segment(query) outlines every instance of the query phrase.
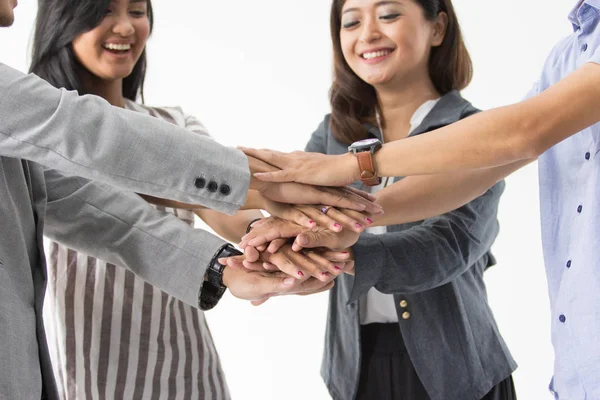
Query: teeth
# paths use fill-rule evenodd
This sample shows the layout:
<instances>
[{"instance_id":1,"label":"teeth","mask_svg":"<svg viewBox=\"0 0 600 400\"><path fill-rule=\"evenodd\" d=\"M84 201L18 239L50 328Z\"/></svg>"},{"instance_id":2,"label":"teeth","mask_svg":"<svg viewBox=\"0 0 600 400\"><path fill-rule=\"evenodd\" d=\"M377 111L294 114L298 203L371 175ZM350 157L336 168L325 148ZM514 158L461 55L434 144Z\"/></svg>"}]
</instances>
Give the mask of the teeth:
<instances>
[{"instance_id":1,"label":"teeth","mask_svg":"<svg viewBox=\"0 0 600 400\"><path fill-rule=\"evenodd\" d=\"M361 56L365 59L372 59L382 57L387 55L391 53L391 51L387 50L384 50L382 51L373 52L365 53Z\"/></svg>"},{"instance_id":2,"label":"teeth","mask_svg":"<svg viewBox=\"0 0 600 400\"><path fill-rule=\"evenodd\" d=\"M104 44L103 48L104 47L107 49L112 50L125 51L130 50L131 46L130 44L117 44L107 43L109 44Z\"/></svg>"}]
</instances>

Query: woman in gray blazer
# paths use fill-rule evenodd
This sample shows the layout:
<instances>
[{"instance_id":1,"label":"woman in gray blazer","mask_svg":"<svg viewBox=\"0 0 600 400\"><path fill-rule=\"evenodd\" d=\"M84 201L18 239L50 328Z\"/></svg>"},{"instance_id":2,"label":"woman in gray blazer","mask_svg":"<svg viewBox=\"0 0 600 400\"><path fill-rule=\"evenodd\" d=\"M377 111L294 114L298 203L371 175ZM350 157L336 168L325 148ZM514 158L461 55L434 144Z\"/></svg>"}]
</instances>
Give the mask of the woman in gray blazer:
<instances>
[{"instance_id":1,"label":"woman in gray blazer","mask_svg":"<svg viewBox=\"0 0 600 400\"><path fill-rule=\"evenodd\" d=\"M496 261L489 251L498 233L497 208L505 183L501 181L485 193L460 209L427 220L377 228L379 219L365 220L349 215L369 228L357 238L353 232L343 231L337 239L317 240L310 247L325 246L346 251L355 264L354 275L341 275L331 292L322 375L333 398L337 400L405 399L416 400L495 400L516 398L511 374L517 366L500 334L487 300L483 272ZM389 142L421 134L469 116L479 111L457 93L469 84L472 74L471 60L461 37L460 28L450 0L412 0L396 2L333 0L331 26L334 54L334 80L331 90L331 111L310 139L305 151L344 155L353 142L369 138ZM325 208L318 209L301 208L314 221L325 222L322 216L344 219L337 210ZM373 194L402 177L382 181L371 189ZM298 250L303 243L297 238L294 245ZM243 243L248 244L252 234Z\"/></svg>"},{"instance_id":2,"label":"woman in gray blazer","mask_svg":"<svg viewBox=\"0 0 600 400\"><path fill-rule=\"evenodd\" d=\"M341 276L331 294L322 374L334 399L419 399L449 400L510 399L516 398L511 375L516 366L499 332L487 302L483 271L496 262L489 250L498 233L497 206L505 184L500 182L480 197L456 211L418 222L379 228L369 228L349 251L355 261L356 276ZM375 1L334 0L331 17L334 48L335 77L331 92L332 112L312 136L306 151L343 155L350 143L371 137L388 142L423 133L474 114L478 111L457 92L467 86L471 79L472 65L450 0L413 0L400 3L381 4ZM397 177L372 188L373 193L401 178Z\"/></svg>"}]
</instances>

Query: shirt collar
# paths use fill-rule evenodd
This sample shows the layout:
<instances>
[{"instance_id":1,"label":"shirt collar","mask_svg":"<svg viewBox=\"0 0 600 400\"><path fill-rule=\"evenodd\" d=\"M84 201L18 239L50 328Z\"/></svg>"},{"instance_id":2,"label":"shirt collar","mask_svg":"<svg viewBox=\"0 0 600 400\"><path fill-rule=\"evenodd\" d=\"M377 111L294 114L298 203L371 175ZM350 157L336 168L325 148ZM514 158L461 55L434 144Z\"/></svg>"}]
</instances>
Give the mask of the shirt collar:
<instances>
[{"instance_id":1,"label":"shirt collar","mask_svg":"<svg viewBox=\"0 0 600 400\"><path fill-rule=\"evenodd\" d=\"M568 19L572 23L574 30L580 29L581 22L579 19L579 12L582 7L586 4L600 11L600 0L578 0L575 6L569 14Z\"/></svg>"}]
</instances>

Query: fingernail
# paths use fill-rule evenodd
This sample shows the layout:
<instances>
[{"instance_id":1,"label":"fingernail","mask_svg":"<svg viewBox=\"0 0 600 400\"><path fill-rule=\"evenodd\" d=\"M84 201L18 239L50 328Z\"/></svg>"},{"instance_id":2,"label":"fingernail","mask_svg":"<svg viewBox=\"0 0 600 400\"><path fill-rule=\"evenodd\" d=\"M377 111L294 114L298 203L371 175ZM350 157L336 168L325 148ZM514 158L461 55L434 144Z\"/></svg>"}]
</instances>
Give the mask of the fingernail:
<instances>
[{"instance_id":1,"label":"fingernail","mask_svg":"<svg viewBox=\"0 0 600 400\"><path fill-rule=\"evenodd\" d=\"M302 277L304 276L304 273L302 271L298 271L298 275Z\"/></svg>"},{"instance_id":2,"label":"fingernail","mask_svg":"<svg viewBox=\"0 0 600 400\"><path fill-rule=\"evenodd\" d=\"M358 223L357 224L356 222L355 227L360 228L362 228L364 226Z\"/></svg>"},{"instance_id":3,"label":"fingernail","mask_svg":"<svg viewBox=\"0 0 600 400\"><path fill-rule=\"evenodd\" d=\"M340 252L343 254L350 254L347 252Z\"/></svg>"},{"instance_id":4,"label":"fingernail","mask_svg":"<svg viewBox=\"0 0 600 400\"><path fill-rule=\"evenodd\" d=\"M218 262L223 265L227 264L227 259L225 258L221 258L217 260L219 261Z\"/></svg>"},{"instance_id":5,"label":"fingernail","mask_svg":"<svg viewBox=\"0 0 600 400\"><path fill-rule=\"evenodd\" d=\"M289 278L284 279L283 284L286 285L290 285L294 284L295 280L295 279L291 277Z\"/></svg>"},{"instance_id":6,"label":"fingernail","mask_svg":"<svg viewBox=\"0 0 600 400\"><path fill-rule=\"evenodd\" d=\"M366 221L370 224L372 224L374 221L372 219L368 218L366 218Z\"/></svg>"},{"instance_id":7,"label":"fingernail","mask_svg":"<svg viewBox=\"0 0 600 400\"><path fill-rule=\"evenodd\" d=\"M334 266L334 269L338 270L338 271L342 269L338 266Z\"/></svg>"},{"instance_id":8,"label":"fingernail","mask_svg":"<svg viewBox=\"0 0 600 400\"><path fill-rule=\"evenodd\" d=\"M309 224L311 224L311 225L315 224L315 222L311 220L310 219Z\"/></svg>"},{"instance_id":9,"label":"fingernail","mask_svg":"<svg viewBox=\"0 0 600 400\"><path fill-rule=\"evenodd\" d=\"M341 225L337 223L334 223L334 227L339 228L341 227Z\"/></svg>"},{"instance_id":10,"label":"fingernail","mask_svg":"<svg viewBox=\"0 0 600 400\"><path fill-rule=\"evenodd\" d=\"M322 276L326 276L329 274L326 272L322 272Z\"/></svg>"}]
</instances>

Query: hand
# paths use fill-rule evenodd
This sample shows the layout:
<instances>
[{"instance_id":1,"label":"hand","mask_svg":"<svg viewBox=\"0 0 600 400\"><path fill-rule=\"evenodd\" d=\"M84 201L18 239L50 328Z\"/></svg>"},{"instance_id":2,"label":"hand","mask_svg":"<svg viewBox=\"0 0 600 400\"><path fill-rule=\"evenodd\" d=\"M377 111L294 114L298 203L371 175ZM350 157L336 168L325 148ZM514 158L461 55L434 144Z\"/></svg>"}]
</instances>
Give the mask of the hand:
<instances>
[{"instance_id":1,"label":"hand","mask_svg":"<svg viewBox=\"0 0 600 400\"><path fill-rule=\"evenodd\" d=\"M334 250L346 249L353 246L358 240L360 234L346 229L339 232L334 232L330 230L322 228L317 228L310 231L305 231L297 236L292 246L294 251L299 251L305 248L314 248L323 247Z\"/></svg>"},{"instance_id":2,"label":"hand","mask_svg":"<svg viewBox=\"0 0 600 400\"><path fill-rule=\"evenodd\" d=\"M382 214L383 210L380 206L372 201L375 198L369 194L350 187L338 188L315 187L315 186L296 183L283 183L259 182L254 187L264 198L283 203L300 204L322 204L344 208L357 211L363 211L373 214Z\"/></svg>"},{"instance_id":3,"label":"hand","mask_svg":"<svg viewBox=\"0 0 600 400\"><path fill-rule=\"evenodd\" d=\"M238 298L262 303L272 296L284 294L294 294L327 290L333 286L331 281L324 282L313 279L301 281L291 277L283 273L273 273L253 271L226 267L223 272L223 282L234 296Z\"/></svg>"},{"instance_id":4,"label":"hand","mask_svg":"<svg viewBox=\"0 0 600 400\"><path fill-rule=\"evenodd\" d=\"M261 150L245 148L240 148L247 156L256 158L282 170L262 172L254 174L257 179L267 182L294 182L324 186L345 186L360 179L360 173L355 156L350 153L342 155L326 155L318 153L295 152L291 153L286 153L270 150Z\"/></svg>"},{"instance_id":5,"label":"hand","mask_svg":"<svg viewBox=\"0 0 600 400\"><path fill-rule=\"evenodd\" d=\"M314 251L298 252L292 250L291 245L287 244L278 249L273 255L267 252L260 253L260 261L252 262L245 258L245 256L236 256L219 260L221 263L233 268L239 269L244 268L255 271L263 272L270 271L281 271L298 280L306 280L311 276L323 282L328 282L345 271L345 262L348 258L348 253L340 253L330 252L327 259Z\"/></svg>"},{"instance_id":6,"label":"hand","mask_svg":"<svg viewBox=\"0 0 600 400\"><path fill-rule=\"evenodd\" d=\"M296 205L286 204L265 200L264 205L264 209L272 216L278 217L285 220L291 221L306 228L311 229L317 226L324 227L337 232L341 231L343 228L352 230L356 232L362 232L365 225L371 225L375 222L370 218L371 214L360 213L356 211L345 209L339 209L331 207L327 208L326 212L322 212L322 206Z\"/></svg>"}]
</instances>

